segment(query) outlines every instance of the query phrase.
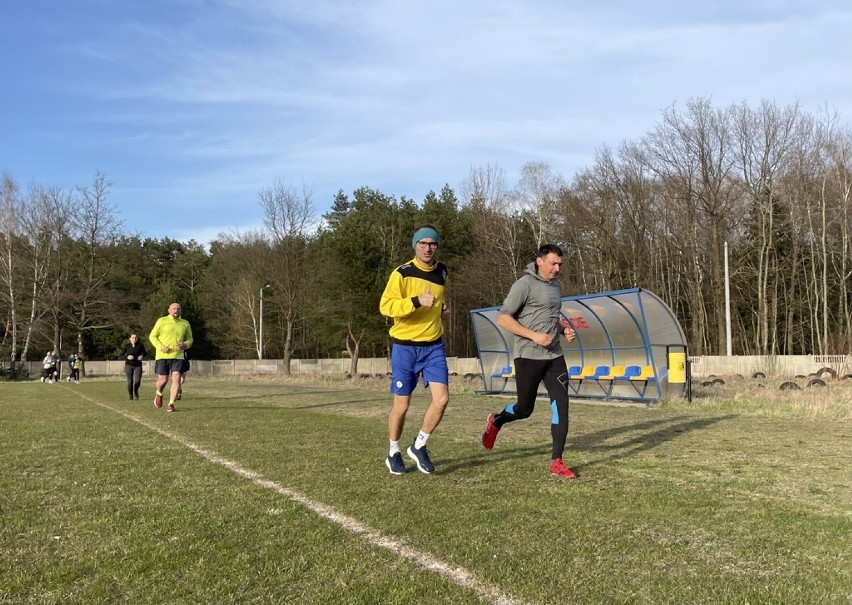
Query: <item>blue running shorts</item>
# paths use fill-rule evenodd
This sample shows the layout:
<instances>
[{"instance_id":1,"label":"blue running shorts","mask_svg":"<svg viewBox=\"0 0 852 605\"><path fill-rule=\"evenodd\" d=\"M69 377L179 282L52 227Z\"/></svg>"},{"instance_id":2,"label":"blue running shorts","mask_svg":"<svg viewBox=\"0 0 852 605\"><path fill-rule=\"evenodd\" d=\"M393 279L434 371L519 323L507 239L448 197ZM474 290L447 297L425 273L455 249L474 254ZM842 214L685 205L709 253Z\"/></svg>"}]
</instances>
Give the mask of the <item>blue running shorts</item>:
<instances>
[{"instance_id":1,"label":"blue running shorts","mask_svg":"<svg viewBox=\"0 0 852 605\"><path fill-rule=\"evenodd\" d=\"M416 387L419 374L423 376L424 387L428 387L430 382L448 384L449 373L446 358L444 343L443 341L425 346L393 344L391 356L392 377L390 391L396 395L409 396Z\"/></svg>"}]
</instances>

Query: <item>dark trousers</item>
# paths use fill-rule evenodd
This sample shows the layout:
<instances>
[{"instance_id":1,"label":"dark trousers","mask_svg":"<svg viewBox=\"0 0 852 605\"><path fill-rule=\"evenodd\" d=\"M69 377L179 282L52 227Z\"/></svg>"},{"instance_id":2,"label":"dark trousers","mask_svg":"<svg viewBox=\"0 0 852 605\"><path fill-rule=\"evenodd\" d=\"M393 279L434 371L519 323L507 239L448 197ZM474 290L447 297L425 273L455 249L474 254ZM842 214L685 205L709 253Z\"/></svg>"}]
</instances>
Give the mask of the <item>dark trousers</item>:
<instances>
[{"instance_id":1,"label":"dark trousers","mask_svg":"<svg viewBox=\"0 0 852 605\"><path fill-rule=\"evenodd\" d=\"M125 373L127 380L127 388L129 396L134 397L138 397L142 374L142 366L137 366L125 365Z\"/></svg>"},{"instance_id":2,"label":"dark trousers","mask_svg":"<svg viewBox=\"0 0 852 605\"><path fill-rule=\"evenodd\" d=\"M494 425L501 428L504 424L529 417L534 410L539 385L543 382L550 400L551 412L552 459L562 458L569 427L569 400L567 391L559 380L567 371L564 357L560 356L554 359L544 360L515 358L515 378L518 398L517 402L506 407L495 419Z\"/></svg>"}]
</instances>

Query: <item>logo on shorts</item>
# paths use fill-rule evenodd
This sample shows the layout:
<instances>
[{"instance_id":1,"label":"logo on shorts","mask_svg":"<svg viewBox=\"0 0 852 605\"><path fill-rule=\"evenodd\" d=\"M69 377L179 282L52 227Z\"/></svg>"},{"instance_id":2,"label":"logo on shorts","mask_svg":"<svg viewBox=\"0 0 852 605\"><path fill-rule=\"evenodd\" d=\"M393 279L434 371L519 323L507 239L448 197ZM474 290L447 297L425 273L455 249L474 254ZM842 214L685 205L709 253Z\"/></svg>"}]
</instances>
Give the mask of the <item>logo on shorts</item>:
<instances>
[{"instance_id":1,"label":"logo on shorts","mask_svg":"<svg viewBox=\"0 0 852 605\"><path fill-rule=\"evenodd\" d=\"M401 381L397 381L396 383L396 387L398 388L402 388L403 384Z\"/></svg>"}]
</instances>

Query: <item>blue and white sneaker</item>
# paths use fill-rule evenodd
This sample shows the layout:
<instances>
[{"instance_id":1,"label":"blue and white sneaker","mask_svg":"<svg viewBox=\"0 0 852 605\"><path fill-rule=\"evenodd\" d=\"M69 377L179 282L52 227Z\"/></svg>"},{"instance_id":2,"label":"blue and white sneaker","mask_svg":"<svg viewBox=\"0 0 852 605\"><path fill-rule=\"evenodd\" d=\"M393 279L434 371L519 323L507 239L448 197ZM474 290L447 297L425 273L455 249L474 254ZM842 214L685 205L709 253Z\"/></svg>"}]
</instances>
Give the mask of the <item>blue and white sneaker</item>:
<instances>
[{"instance_id":1,"label":"blue and white sneaker","mask_svg":"<svg viewBox=\"0 0 852 605\"><path fill-rule=\"evenodd\" d=\"M406 473L407 469L404 463L400 452L397 452L391 456L389 455L386 459L385 463L391 474L396 475L401 475Z\"/></svg>"},{"instance_id":2,"label":"blue and white sneaker","mask_svg":"<svg viewBox=\"0 0 852 605\"><path fill-rule=\"evenodd\" d=\"M428 451L426 446L416 449L413 444L407 448L407 455L415 462L419 471L428 474L434 473L435 468L429 457Z\"/></svg>"}]
</instances>

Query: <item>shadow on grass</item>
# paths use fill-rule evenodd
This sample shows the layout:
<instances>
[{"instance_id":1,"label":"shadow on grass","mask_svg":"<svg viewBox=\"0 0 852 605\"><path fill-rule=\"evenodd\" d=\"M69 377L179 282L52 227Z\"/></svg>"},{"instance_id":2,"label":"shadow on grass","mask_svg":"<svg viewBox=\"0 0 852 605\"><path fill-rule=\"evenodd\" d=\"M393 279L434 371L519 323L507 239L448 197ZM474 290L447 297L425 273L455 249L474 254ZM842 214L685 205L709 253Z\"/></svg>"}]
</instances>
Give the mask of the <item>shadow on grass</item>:
<instances>
[{"instance_id":1,"label":"shadow on grass","mask_svg":"<svg viewBox=\"0 0 852 605\"><path fill-rule=\"evenodd\" d=\"M516 448L504 450L484 451L481 453L440 463L439 470L440 474L450 474L456 470L472 468L485 465L491 465L497 462L514 459L545 456L549 454L550 449L550 445L542 445L522 448Z\"/></svg>"},{"instance_id":2,"label":"shadow on grass","mask_svg":"<svg viewBox=\"0 0 852 605\"><path fill-rule=\"evenodd\" d=\"M702 430L721 422L735 418L735 414L723 416L682 421L678 419L658 420L612 428L583 435L569 444L571 448L591 452L608 452L610 454L577 466L579 468L586 468L630 457L655 448L685 433ZM626 438L610 443L606 442L623 436Z\"/></svg>"},{"instance_id":3,"label":"shadow on grass","mask_svg":"<svg viewBox=\"0 0 852 605\"><path fill-rule=\"evenodd\" d=\"M378 400L374 397L370 398L364 399L354 399L335 402L327 402L290 407L289 409L293 409L302 410L335 406L357 403L376 403Z\"/></svg>"},{"instance_id":4,"label":"shadow on grass","mask_svg":"<svg viewBox=\"0 0 852 605\"><path fill-rule=\"evenodd\" d=\"M657 447L685 433L705 429L718 423L736 417L735 414L713 418L693 419L682 421L678 419L662 419L615 427L579 436L577 439L569 439L566 452L573 450L580 450L590 452L609 452L609 455L572 467L578 470L630 457ZM550 455L550 443L539 446L484 452L441 463L440 468L441 474L449 474L460 469L465 469L507 460ZM625 436L625 439L607 443L607 441Z\"/></svg>"},{"instance_id":5,"label":"shadow on grass","mask_svg":"<svg viewBox=\"0 0 852 605\"><path fill-rule=\"evenodd\" d=\"M203 403L197 406L197 410L214 410L229 409L242 411L251 409L278 410L304 410L346 405L360 403L374 403L378 400L374 397L363 399L349 399L341 401L323 402L301 405L273 404L264 405L261 400L266 399L280 399L279 395L269 395L265 396L255 396L246 399L226 397L206 398L208 401L221 402L238 399L260 404L258 405L208 405Z\"/></svg>"},{"instance_id":6,"label":"shadow on grass","mask_svg":"<svg viewBox=\"0 0 852 605\"><path fill-rule=\"evenodd\" d=\"M340 390L327 390L325 391L271 392L272 393L251 393L247 395L236 393L232 395L204 395L202 398L214 400L256 400L273 398L282 399L298 396L303 396L308 395L313 396L334 394L339 395L343 392Z\"/></svg>"}]
</instances>

